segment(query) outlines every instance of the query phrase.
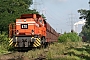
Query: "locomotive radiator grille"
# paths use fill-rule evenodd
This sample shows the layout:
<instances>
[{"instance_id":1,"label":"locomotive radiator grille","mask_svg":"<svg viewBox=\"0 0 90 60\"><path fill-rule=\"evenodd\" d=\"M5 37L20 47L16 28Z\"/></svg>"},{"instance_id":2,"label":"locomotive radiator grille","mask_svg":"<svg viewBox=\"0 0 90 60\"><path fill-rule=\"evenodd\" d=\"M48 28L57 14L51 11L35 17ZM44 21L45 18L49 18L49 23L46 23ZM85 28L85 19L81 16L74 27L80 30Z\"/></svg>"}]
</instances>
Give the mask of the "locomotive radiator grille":
<instances>
[{"instance_id":1,"label":"locomotive radiator grille","mask_svg":"<svg viewBox=\"0 0 90 60\"><path fill-rule=\"evenodd\" d=\"M37 47L41 45L41 39L40 38L36 38L36 39L33 45L35 47Z\"/></svg>"}]
</instances>

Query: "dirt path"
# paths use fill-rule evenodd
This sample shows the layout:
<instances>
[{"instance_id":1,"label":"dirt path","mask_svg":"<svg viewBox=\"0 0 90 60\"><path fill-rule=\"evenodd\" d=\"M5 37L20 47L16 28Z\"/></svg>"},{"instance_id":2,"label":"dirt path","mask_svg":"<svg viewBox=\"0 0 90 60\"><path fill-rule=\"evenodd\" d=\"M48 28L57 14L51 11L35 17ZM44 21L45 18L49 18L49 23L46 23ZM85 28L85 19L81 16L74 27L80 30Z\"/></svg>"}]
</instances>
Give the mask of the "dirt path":
<instances>
[{"instance_id":1,"label":"dirt path","mask_svg":"<svg viewBox=\"0 0 90 60\"><path fill-rule=\"evenodd\" d=\"M24 56L24 52L14 52L16 53L11 53L2 55L0 56L0 60L30 60L28 58Z\"/></svg>"},{"instance_id":2,"label":"dirt path","mask_svg":"<svg viewBox=\"0 0 90 60\"><path fill-rule=\"evenodd\" d=\"M0 60L31 60L26 56L24 56L24 53L26 52L17 52L13 53L5 54L0 56ZM34 60L46 60L45 55L44 57L41 53L41 55L39 55L39 57L31 59Z\"/></svg>"}]
</instances>

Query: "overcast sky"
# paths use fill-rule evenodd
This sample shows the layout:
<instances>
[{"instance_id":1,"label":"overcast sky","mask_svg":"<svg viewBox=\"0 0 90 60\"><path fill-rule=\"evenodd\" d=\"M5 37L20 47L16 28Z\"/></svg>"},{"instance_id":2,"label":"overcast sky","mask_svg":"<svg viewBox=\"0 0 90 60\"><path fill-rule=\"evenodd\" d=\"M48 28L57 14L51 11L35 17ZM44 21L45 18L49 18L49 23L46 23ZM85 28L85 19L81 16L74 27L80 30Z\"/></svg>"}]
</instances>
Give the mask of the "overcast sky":
<instances>
[{"instance_id":1,"label":"overcast sky","mask_svg":"<svg viewBox=\"0 0 90 60\"><path fill-rule=\"evenodd\" d=\"M36 8L38 10L36 11L40 11L39 12L44 14L46 18L48 23L58 32L62 33L66 32L70 32L70 31L72 27L71 25L74 24L74 23L79 21L79 16L80 16L78 12L77 11L77 10L82 9L89 9L89 6L88 1L90 0L33 0L38 3L33 4L36 6L32 6L32 8ZM78 25L77 32L80 32L82 27L82 25ZM71 21L72 19L72 23Z\"/></svg>"}]
</instances>

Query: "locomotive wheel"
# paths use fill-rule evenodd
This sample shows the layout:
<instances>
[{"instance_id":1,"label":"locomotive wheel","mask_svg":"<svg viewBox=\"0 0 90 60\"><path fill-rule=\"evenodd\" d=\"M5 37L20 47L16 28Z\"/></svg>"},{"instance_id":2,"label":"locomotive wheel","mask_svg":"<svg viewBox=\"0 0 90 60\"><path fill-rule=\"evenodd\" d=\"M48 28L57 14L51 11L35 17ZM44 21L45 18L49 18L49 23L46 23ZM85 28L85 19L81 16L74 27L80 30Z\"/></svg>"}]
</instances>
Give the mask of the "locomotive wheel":
<instances>
[{"instance_id":1,"label":"locomotive wheel","mask_svg":"<svg viewBox=\"0 0 90 60\"><path fill-rule=\"evenodd\" d=\"M42 46L40 47L45 48L48 46L48 43L44 41L46 40L45 37L42 37Z\"/></svg>"},{"instance_id":2,"label":"locomotive wheel","mask_svg":"<svg viewBox=\"0 0 90 60\"><path fill-rule=\"evenodd\" d=\"M41 40L43 45L45 42L45 37L41 37L43 38Z\"/></svg>"}]
</instances>

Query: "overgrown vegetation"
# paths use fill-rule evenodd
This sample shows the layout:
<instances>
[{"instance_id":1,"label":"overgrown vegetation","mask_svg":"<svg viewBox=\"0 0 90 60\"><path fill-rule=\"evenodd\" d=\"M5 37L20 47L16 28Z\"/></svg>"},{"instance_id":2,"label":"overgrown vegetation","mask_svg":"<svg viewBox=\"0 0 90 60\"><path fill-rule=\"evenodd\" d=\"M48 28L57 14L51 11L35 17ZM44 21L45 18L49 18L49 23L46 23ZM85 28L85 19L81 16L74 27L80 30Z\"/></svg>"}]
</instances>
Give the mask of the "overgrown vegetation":
<instances>
[{"instance_id":1,"label":"overgrown vegetation","mask_svg":"<svg viewBox=\"0 0 90 60\"><path fill-rule=\"evenodd\" d=\"M0 33L0 53L4 53L8 52L9 44L9 40L7 34L6 36L4 32L2 35Z\"/></svg>"},{"instance_id":2,"label":"overgrown vegetation","mask_svg":"<svg viewBox=\"0 0 90 60\"><path fill-rule=\"evenodd\" d=\"M17 59L17 57L21 59L26 60L26 59L29 60L89 60L90 58L90 44L89 43L81 42L68 42L64 43L66 42L60 43L56 43L58 42L52 44L46 48L36 49L31 50L27 52L19 54L21 53L19 52L17 52L12 54L8 56L7 55L5 56L10 57L16 59ZM0 58L2 57L6 57L4 56L0 56Z\"/></svg>"},{"instance_id":3,"label":"overgrown vegetation","mask_svg":"<svg viewBox=\"0 0 90 60\"><path fill-rule=\"evenodd\" d=\"M90 44L85 43L81 42L66 42L68 43L62 42L64 43L56 43L52 44L48 47L44 49L43 48L39 50L40 49L32 50L24 54L24 56L27 56L30 60L37 59L41 59L45 60L43 59L48 60L89 60L90 58L90 53L89 55L90 51Z\"/></svg>"},{"instance_id":4,"label":"overgrown vegetation","mask_svg":"<svg viewBox=\"0 0 90 60\"><path fill-rule=\"evenodd\" d=\"M79 37L77 33L73 32L69 32L71 33L65 33L59 36L58 40L60 41L58 42L77 42L82 40L81 37Z\"/></svg>"}]
</instances>

